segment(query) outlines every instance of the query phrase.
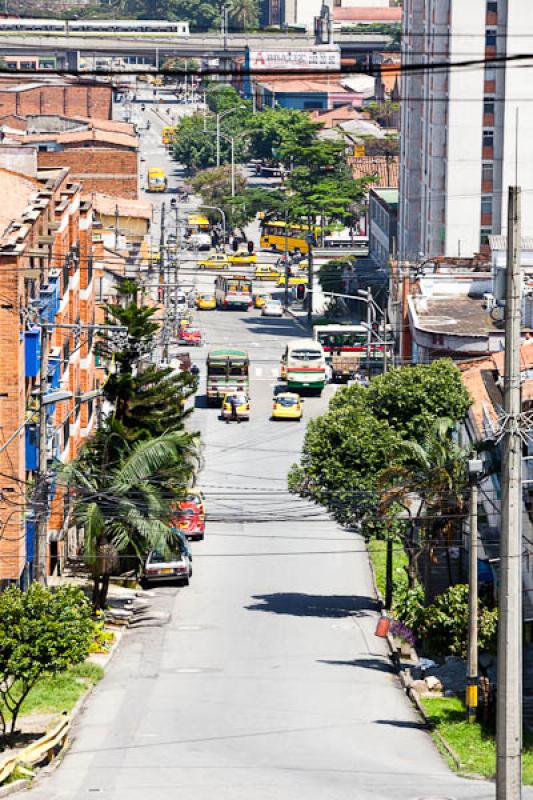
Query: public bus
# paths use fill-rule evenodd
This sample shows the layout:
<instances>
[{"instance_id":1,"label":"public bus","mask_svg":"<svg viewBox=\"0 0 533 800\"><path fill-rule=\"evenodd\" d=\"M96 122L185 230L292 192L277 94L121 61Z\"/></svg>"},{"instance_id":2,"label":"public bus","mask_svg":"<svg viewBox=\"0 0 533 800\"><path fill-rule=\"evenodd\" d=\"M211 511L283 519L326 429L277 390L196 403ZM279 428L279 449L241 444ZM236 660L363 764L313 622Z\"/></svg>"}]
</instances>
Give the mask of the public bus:
<instances>
[{"instance_id":1,"label":"public bus","mask_svg":"<svg viewBox=\"0 0 533 800\"><path fill-rule=\"evenodd\" d=\"M176 126L164 126L162 130L162 142L165 146L171 144L176 130Z\"/></svg>"},{"instance_id":2,"label":"public bus","mask_svg":"<svg viewBox=\"0 0 533 800\"><path fill-rule=\"evenodd\" d=\"M167 178L163 169L157 168L149 168L148 173L148 192L164 192L167 187Z\"/></svg>"},{"instance_id":3,"label":"public bus","mask_svg":"<svg viewBox=\"0 0 533 800\"><path fill-rule=\"evenodd\" d=\"M307 240L309 229L308 225L303 225L288 223L288 225L283 221L261 220L261 229L260 244L261 248L284 252L286 248L289 253L293 253L299 251L302 253L307 253L309 249L309 244ZM312 226L313 246L316 246L320 235L320 226Z\"/></svg>"},{"instance_id":4,"label":"public bus","mask_svg":"<svg viewBox=\"0 0 533 800\"><path fill-rule=\"evenodd\" d=\"M310 338L294 339L289 342L282 357L281 364L281 378L287 382L288 389L305 390L320 395L326 382L326 360L324 350L321 344L315 340Z\"/></svg>"},{"instance_id":5,"label":"public bus","mask_svg":"<svg viewBox=\"0 0 533 800\"><path fill-rule=\"evenodd\" d=\"M321 344L329 359L334 353L358 353L365 354L368 346L368 327L362 324L350 325L338 325L315 325L313 329L313 337L315 341ZM372 334L370 344L370 354L372 359L383 359L383 354L385 347L383 340L383 330ZM392 343L388 342L387 347L387 356L392 357ZM387 326L388 339L390 339L391 326Z\"/></svg>"},{"instance_id":6,"label":"public bus","mask_svg":"<svg viewBox=\"0 0 533 800\"><path fill-rule=\"evenodd\" d=\"M217 308L226 310L233 309L242 309L247 311L253 303L252 290L252 279L243 275L235 275L231 276L220 274L216 277L215 288L215 296Z\"/></svg>"},{"instance_id":7,"label":"public bus","mask_svg":"<svg viewBox=\"0 0 533 800\"><path fill-rule=\"evenodd\" d=\"M205 233L210 230L210 223L208 218L205 215L194 213L187 216L187 236L191 236L192 234L201 232Z\"/></svg>"},{"instance_id":8,"label":"public bus","mask_svg":"<svg viewBox=\"0 0 533 800\"><path fill-rule=\"evenodd\" d=\"M206 391L208 404L220 403L226 393L234 391L249 393L249 354L244 350L229 348L219 348L209 352L207 359L207 384Z\"/></svg>"}]
</instances>

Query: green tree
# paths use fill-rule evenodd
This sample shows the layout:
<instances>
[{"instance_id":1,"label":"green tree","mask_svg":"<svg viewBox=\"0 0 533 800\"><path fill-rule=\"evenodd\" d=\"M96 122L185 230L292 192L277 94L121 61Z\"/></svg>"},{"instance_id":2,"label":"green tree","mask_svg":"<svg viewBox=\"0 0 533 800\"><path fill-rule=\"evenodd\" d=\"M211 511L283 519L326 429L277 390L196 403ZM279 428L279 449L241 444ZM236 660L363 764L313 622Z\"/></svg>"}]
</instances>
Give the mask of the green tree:
<instances>
[{"instance_id":1,"label":"green tree","mask_svg":"<svg viewBox=\"0 0 533 800\"><path fill-rule=\"evenodd\" d=\"M217 0L126 0L124 7L125 16L133 16L142 19L158 19L188 21L193 32L209 31L218 28L220 24L219 4Z\"/></svg>"},{"instance_id":2,"label":"green tree","mask_svg":"<svg viewBox=\"0 0 533 800\"><path fill-rule=\"evenodd\" d=\"M231 167L226 166L201 171L192 180L192 186L195 193L199 194L206 205L215 206L224 210L228 230L237 228L241 229L255 217L255 207L246 205L246 180L240 171L236 170L235 179L236 195L232 198L231 191ZM211 216L215 217L216 211Z\"/></svg>"},{"instance_id":3,"label":"green tree","mask_svg":"<svg viewBox=\"0 0 533 800\"><path fill-rule=\"evenodd\" d=\"M415 523L414 528L419 533L410 537L408 553L411 557L409 574L411 587L416 579L416 565L421 551L426 550L430 566L434 559L435 544L440 541L446 545L449 583L453 582L448 548L457 542L462 526L466 506L465 492L467 485L467 460L469 451L459 446L453 439L454 422L447 418L436 418L425 431L420 441L404 440L399 446L392 464L382 471L379 478L379 484L382 491L382 507L394 503L405 504L410 496L420 498L423 504L421 508L421 519ZM425 587L429 595L430 585Z\"/></svg>"},{"instance_id":4,"label":"green tree","mask_svg":"<svg viewBox=\"0 0 533 800\"><path fill-rule=\"evenodd\" d=\"M90 607L81 589L68 586L59 586L52 591L34 582L26 592L12 586L0 593L0 732L4 741L9 742L15 730L18 716L23 702L31 690L44 676L56 674L84 660L88 654L95 630Z\"/></svg>"},{"instance_id":5,"label":"green tree","mask_svg":"<svg viewBox=\"0 0 533 800\"><path fill-rule=\"evenodd\" d=\"M280 155L280 147L289 137L294 141L298 134L302 135L302 125L306 131L311 124L311 134L316 133L320 128L314 123L310 123L308 115L301 111L277 107L273 108L266 107L260 114L250 114L247 125L252 151L255 158L268 160L277 159Z\"/></svg>"},{"instance_id":6,"label":"green tree","mask_svg":"<svg viewBox=\"0 0 533 800\"><path fill-rule=\"evenodd\" d=\"M259 13L257 0L229 0L228 14L229 18L230 28L243 31L257 28L259 23Z\"/></svg>"},{"instance_id":7,"label":"green tree","mask_svg":"<svg viewBox=\"0 0 533 800\"><path fill-rule=\"evenodd\" d=\"M375 415L387 421L395 430L402 432L403 437L416 439L424 435L434 419L445 417L455 422L463 417L471 404L471 399L461 380L461 373L450 359L437 359L429 365L419 365L390 370L386 375L378 376L372 380L369 389L369 402ZM335 402L342 402L342 394Z\"/></svg>"},{"instance_id":8,"label":"green tree","mask_svg":"<svg viewBox=\"0 0 533 800\"><path fill-rule=\"evenodd\" d=\"M289 476L289 486L291 490L310 497L331 509L341 519L346 521L361 517L376 508L377 496L377 477L396 452L402 438L384 421L378 419L366 410L362 401L359 409L354 405L330 411L309 423L304 441L300 463L292 467Z\"/></svg>"},{"instance_id":9,"label":"green tree","mask_svg":"<svg viewBox=\"0 0 533 800\"><path fill-rule=\"evenodd\" d=\"M148 360L155 347L159 326L153 319L156 309L138 303L137 298L139 291L137 284L127 280L119 291L119 301L105 307L111 323L127 327L127 339L125 345L117 348L113 340L107 337L99 345L106 355L113 356L115 367L104 387L104 396L114 405L114 418L121 423L132 440L157 436L167 431L178 430L183 427L184 405L185 399L195 392L196 384L194 377L188 372L175 373L171 368L159 368Z\"/></svg>"},{"instance_id":10,"label":"green tree","mask_svg":"<svg viewBox=\"0 0 533 800\"><path fill-rule=\"evenodd\" d=\"M121 554L128 554L130 570L139 567L149 550L170 540L173 534L169 526L173 502L183 494L197 463L197 445L195 436L184 432L174 432L132 444L119 424L111 419L82 448L76 459L63 467L59 475L73 494L73 515L76 525L84 530L84 557L93 577L93 604L96 610L105 607L110 578L119 568Z\"/></svg>"}]
</instances>

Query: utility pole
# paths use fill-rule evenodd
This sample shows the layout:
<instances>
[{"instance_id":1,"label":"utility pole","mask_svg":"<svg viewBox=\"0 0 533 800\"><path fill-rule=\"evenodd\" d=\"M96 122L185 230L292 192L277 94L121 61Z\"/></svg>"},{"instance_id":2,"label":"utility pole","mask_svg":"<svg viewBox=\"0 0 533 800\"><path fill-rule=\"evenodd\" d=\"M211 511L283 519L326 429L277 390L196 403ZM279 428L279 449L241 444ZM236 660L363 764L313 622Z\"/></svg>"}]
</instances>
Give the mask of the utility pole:
<instances>
[{"instance_id":1,"label":"utility pole","mask_svg":"<svg viewBox=\"0 0 533 800\"><path fill-rule=\"evenodd\" d=\"M37 523L35 532L34 549L34 565L33 576L34 580L46 586L47 581L48 496L47 470L48 466L47 457L47 424L45 397L48 387L49 344L48 337L48 326L44 321L41 325L41 346L39 392L38 396L39 404L39 439L38 472L36 483L35 495L37 507L36 512Z\"/></svg>"},{"instance_id":2,"label":"utility pole","mask_svg":"<svg viewBox=\"0 0 533 800\"><path fill-rule=\"evenodd\" d=\"M393 540L391 534L390 527L387 525L386 556L386 580L385 607L390 610L393 602ZM384 332L383 336L384 344L382 370L384 375L388 372L388 362L387 349L388 345L387 336L387 305L385 304L383 311L383 322ZM370 307L370 302L367 308L367 319Z\"/></svg>"},{"instance_id":3,"label":"utility pole","mask_svg":"<svg viewBox=\"0 0 533 800\"><path fill-rule=\"evenodd\" d=\"M469 534L469 615L468 638L467 679L466 697L467 719L469 723L475 723L478 703L478 686L479 682L478 667L478 485L479 477L482 471L482 460L474 458L468 460L468 468L470 483Z\"/></svg>"},{"instance_id":4,"label":"utility pole","mask_svg":"<svg viewBox=\"0 0 533 800\"><path fill-rule=\"evenodd\" d=\"M522 496L521 475L522 443L520 431L521 398L520 393L521 263L520 188L510 186L508 205L508 232L506 278L504 386L504 423L502 477L502 513L501 518L497 685L496 750L496 800L519 800L521 793L522 708L522 541L521 528Z\"/></svg>"},{"instance_id":5,"label":"utility pole","mask_svg":"<svg viewBox=\"0 0 533 800\"><path fill-rule=\"evenodd\" d=\"M165 282L165 277L164 273L165 269L165 223L166 207L164 201L161 206L160 242L159 251L159 281L162 286ZM165 302L165 293L163 289L161 289L159 299L160 302Z\"/></svg>"},{"instance_id":6,"label":"utility pole","mask_svg":"<svg viewBox=\"0 0 533 800\"><path fill-rule=\"evenodd\" d=\"M288 205L285 208L285 237L284 248L285 270L284 304L285 310L287 310L289 303L289 281L290 271L289 266L288 243Z\"/></svg>"},{"instance_id":7,"label":"utility pole","mask_svg":"<svg viewBox=\"0 0 533 800\"><path fill-rule=\"evenodd\" d=\"M308 232L307 236L308 244L308 283L307 306L307 318L309 325L312 325L313 317L313 279L314 275L313 270L313 248L314 236L311 227L311 219L309 216Z\"/></svg>"},{"instance_id":8,"label":"utility pole","mask_svg":"<svg viewBox=\"0 0 533 800\"><path fill-rule=\"evenodd\" d=\"M118 204L115 204L115 209L114 216L115 222L114 227L115 237L114 242L115 240L115 251L119 250L118 249L119 227L119 209Z\"/></svg>"},{"instance_id":9,"label":"utility pole","mask_svg":"<svg viewBox=\"0 0 533 800\"><path fill-rule=\"evenodd\" d=\"M367 287L367 295L368 299L367 308L367 321L366 319L367 329L366 354L366 375L368 381L370 378L371 344L372 340L372 323L373 319L372 310L372 296L371 287Z\"/></svg>"}]
</instances>

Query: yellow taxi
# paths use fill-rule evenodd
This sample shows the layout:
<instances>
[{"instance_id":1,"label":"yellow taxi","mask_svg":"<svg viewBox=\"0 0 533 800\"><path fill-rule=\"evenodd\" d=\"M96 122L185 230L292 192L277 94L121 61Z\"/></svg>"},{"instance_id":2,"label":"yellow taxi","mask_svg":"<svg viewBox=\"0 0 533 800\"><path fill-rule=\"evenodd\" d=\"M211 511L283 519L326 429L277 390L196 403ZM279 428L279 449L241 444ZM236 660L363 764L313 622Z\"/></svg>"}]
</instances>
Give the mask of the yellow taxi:
<instances>
[{"instance_id":1,"label":"yellow taxi","mask_svg":"<svg viewBox=\"0 0 533 800\"><path fill-rule=\"evenodd\" d=\"M262 265L256 267L254 276L255 280L276 281L281 277L281 272L277 268L272 265Z\"/></svg>"},{"instance_id":2,"label":"yellow taxi","mask_svg":"<svg viewBox=\"0 0 533 800\"><path fill-rule=\"evenodd\" d=\"M307 285L308 281L307 276L302 273L289 275L288 282L288 286L293 286L301 284ZM286 278L284 274L281 274L277 282L277 286L281 287L285 286L286 282Z\"/></svg>"},{"instance_id":3,"label":"yellow taxi","mask_svg":"<svg viewBox=\"0 0 533 800\"><path fill-rule=\"evenodd\" d=\"M259 292L255 294L254 302L255 308L261 308L265 305L268 300L272 299L272 295L268 292Z\"/></svg>"},{"instance_id":4,"label":"yellow taxi","mask_svg":"<svg viewBox=\"0 0 533 800\"><path fill-rule=\"evenodd\" d=\"M303 413L303 402L298 393L284 392L276 395L273 400L272 417L273 420L280 419L294 420L301 421Z\"/></svg>"},{"instance_id":5,"label":"yellow taxi","mask_svg":"<svg viewBox=\"0 0 533 800\"><path fill-rule=\"evenodd\" d=\"M208 255L208 257L199 262L198 265L199 269L221 269L225 270L229 267L229 263L228 258L225 254L221 253L216 253Z\"/></svg>"},{"instance_id":6,"label":"yellow taxi","mask_svg":"<svg viewBox=\"0 0 533 800\"><path fill-rule=\"evenodd\" d=\"M231 264L236 265L242 265L256 263L257 261L257 253L249 253L247 247L241 247L234 253L229 254L228 259Z\"/></svg>"},{"instance_id":7,"label":"yellow taxi","mask_svg":"<svg viewBox=\"0 0 533 800\"><path fill-rule=\"evenodd\" d=\"M238 391L225 394L222 402L221 413L222 418L228 422L232 419L232 404L231 399L234 395L236 398L236 418L239 423L242 420L249 420L250 414L250 404L248 395L242 391Z\"/></svg>"},{"instance_id":8,"label":"yellow taxi","mask_svg":"<svg viewBox=\"0 0 533 800\"><path fill-rule=\"evenodd\" d=\"M211 310L216 309L216 300L214 295L210 294L199 294L196 298L196 305L197 309L202 310Z\"/></svg>"}]
</instances>

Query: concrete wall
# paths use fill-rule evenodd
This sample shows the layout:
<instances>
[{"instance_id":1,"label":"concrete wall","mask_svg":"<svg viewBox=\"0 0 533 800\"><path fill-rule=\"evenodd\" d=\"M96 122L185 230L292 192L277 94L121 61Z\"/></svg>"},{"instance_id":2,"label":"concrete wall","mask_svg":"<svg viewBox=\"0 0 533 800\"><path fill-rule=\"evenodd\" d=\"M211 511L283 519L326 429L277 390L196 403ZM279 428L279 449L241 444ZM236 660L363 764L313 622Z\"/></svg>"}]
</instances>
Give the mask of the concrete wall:
<instances>
[{"instance_id":1,"label":"concrete wall","mask_svg":"<svg viewBox=\"0 0 533 800\"><path fill-rule=\"evenodd\" d=\"M37 148L27 146L8 144L0 144L0 167L8 169L25 175L36 176L37 170Z\"/></svg>"}]
</instances>

